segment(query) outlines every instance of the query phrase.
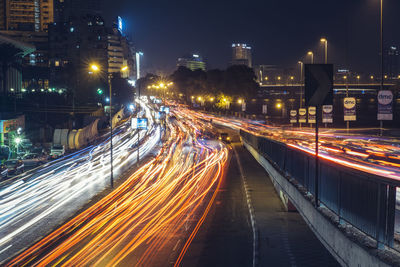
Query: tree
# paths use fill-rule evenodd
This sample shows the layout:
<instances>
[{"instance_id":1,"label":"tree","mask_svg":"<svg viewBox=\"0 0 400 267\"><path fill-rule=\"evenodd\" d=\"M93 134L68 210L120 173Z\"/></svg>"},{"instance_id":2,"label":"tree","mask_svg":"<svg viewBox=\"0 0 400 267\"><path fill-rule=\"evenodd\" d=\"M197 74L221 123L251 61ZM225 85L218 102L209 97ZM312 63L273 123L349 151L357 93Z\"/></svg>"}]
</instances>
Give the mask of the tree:
<instances>
[{"instance_id":1,"label":"tree","mask_svg":"<svg viewBox=\"0 0 400 267\"><path fill-rule=\"evenodd\" d=\"M224 93L232 96L243 97L252 97L256 95L259 87L256 81L256 77L254 73L253 69L250 68L244 65L233 65L228 68L225 72L225 79Z\"/></svg>"}]
</instances>

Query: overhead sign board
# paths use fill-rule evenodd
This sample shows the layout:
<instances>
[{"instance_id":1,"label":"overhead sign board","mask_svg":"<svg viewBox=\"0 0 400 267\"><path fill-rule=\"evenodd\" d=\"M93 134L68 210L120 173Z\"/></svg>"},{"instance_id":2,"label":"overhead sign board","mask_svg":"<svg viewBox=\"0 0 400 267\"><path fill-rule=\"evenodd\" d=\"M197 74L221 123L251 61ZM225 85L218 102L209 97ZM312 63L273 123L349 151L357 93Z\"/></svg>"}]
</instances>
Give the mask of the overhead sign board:
<instances>
[{"instance_id":1,"label":"overhead sign board","mask_svg":"<svg viewBox=\"0 0 400 267\"><path fill-rule=\"evenodd\" d=\"M343 99L344 107L344 121L356 121L356 99L353 97L347 97Z\"/></svg>"},{"instance_id":2,"label":"overhead sign board","mask_svg":"<svg viewBox=\"0 0 400 267\"><path fill-rule=\"evenodd\" d=\"M325 123L333 123L333 105L323 105L322 108L322 122Z\"/></svg>"},{"instance_id":3,"label":"overhead sign board","mask_svg":"<svg viewBox=\"0 0 400 267\"><path fill-rule=\"evenodd\" d=\"M297 110L291 110L290 113L290 123L297 123Z\"/></svg>"},{"instance_id":4,"label":"overhead sign board","mask_svg":"<svg viewBox=\"0 0 400 267\"><path fill-rule=\"evenodd\" d=\"M311 106L313 107L308 107L308 123L315 124L316 122L316 107Z\"/></svg>"},{"instance_id":5,"label":"overhead sign board","mask_svg":"<svg viewBox=\"0 0 400 267\"><path fill-rule=\"evenodd\" d=\"M160 109L161 112L166 112L164 113L169 114L170 110L170 108L169 107L161 106Z\"/></svg>"},{"instance_id":6,"label":"overhead sign board","mask_svg":"<svg viewBox=\"0 0 400 267\"><path fill-rule=\"evenodd\" d=\"M306 105L311 106L317 106L324 105L333 104L333 64L305 64L305 95Z\"/></svg>"},{"instance_id":7,"label":"overhead sign board","mask_svg":"<svg viewBox=\"0 0 400 267\"><path fill-rule=\"evenodd\" d=\"M389 90L380 90L377 97L378 99L378 112L377 119L380 120L393 120L393 93Z\"/></svg>"},{"instance_id":8,"label":"overhead sign board","mask_svg":"<svg viewBox=\"0 0 400 267\"><path fill-rule=\"evenodd\" d=\"M147 130L147 118L132 118L131 121L131 128L134 129L143 130Z\"/></svg>"},{"instance_id":9,"label":"overhead sign board","mask_svg":"<svg viewBox=\"0 0 400 267\"><path fill-rule=\"evenodd\" d=\"M299 123L306 123L307 121L307 110L304 108L300 108L299 111Z\"/></svg>"}]
</instances>

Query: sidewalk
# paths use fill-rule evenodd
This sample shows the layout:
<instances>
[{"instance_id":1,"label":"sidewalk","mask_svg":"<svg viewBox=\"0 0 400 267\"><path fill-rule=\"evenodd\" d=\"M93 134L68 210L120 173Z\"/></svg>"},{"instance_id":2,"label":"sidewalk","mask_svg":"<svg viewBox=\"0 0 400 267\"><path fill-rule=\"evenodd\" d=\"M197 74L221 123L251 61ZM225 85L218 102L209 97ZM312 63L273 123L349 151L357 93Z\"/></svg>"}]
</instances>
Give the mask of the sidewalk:
<instances>
[{"instance_id":1,"label":"sidewalk","mask_svg":"<svg viewBox=\"0 0 400 267\"><path fill-rule=\"evenodd\" d=\"M286 212L282 203L266 171L261 167L247 150L240 144L234 144L233 146L238 155L247 184L252 206L254 210L256 225L258 233L258 256L257 258L258 266L340 266L336 261L319 241L304 221L299 213L295 212ZM231 165L237 165L237 160L232 158Z\"/></svg>"}]
</instances>

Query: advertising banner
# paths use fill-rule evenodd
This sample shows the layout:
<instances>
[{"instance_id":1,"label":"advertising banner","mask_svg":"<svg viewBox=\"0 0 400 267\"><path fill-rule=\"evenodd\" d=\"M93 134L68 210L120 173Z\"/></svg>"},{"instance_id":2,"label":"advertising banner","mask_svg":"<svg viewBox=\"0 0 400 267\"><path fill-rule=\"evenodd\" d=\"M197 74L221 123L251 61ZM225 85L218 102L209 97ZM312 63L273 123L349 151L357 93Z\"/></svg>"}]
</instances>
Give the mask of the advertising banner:
<instances>
[{"instance_id":1,"label":"advertising banner","mask_svg":"<svg viewBox=\"0 0 400 267\"><path fill-rule=\"evenodd\" d=\"M297 110L291 110L290 113L290 123L297 123Z\"/></svg>"},{"instance_id":2,"label":"advertising banner","mask_svg":"<svg viewBox=\"0 0 400 267\"><path fill-rule=\"evenodd\" d=\"M322 108L322 122L325 123L333 123L333 105L323 105Z\"/></svg>"},{"instance_id":3,"label":"advertising banner","mask_svg":"<svg viewBox=\"0 0 400 267\"><path fill-rule=\"evenodd\" d=\"M299 123L306 123L307 121L307 112L306 108L300 108L299 111Z\"/></svg>"},{"instance_id":4,"label":"advertising banner","mask_svg":"<svg viewBox=\"0 0 400 267\"><path fill-rule=\"evenodd\" d=\"M393 93L389 90L380 90L378 94L378 112L377 119L380 120L393 120Z\"/></svg>"},{"instance_id":5,"label":"advertising banner","mask_svg":"<svg viewBox=\"0 0 400 267\"><path fill-rule=\"evenodd\" d=\"M308 107L308 123L313 124L317 123L316 122L316 107Z\"/></svg>"},{"instance_id":6,"label":"advertising banner","mask_svg":"<svg viewBox=\"0 0 400 267\"><path fill-rule=\"evenodd\" d=\"M353 97L348 97L344 98L344 121L356 121L356 99Z\"/></svg>"}]
</instances>

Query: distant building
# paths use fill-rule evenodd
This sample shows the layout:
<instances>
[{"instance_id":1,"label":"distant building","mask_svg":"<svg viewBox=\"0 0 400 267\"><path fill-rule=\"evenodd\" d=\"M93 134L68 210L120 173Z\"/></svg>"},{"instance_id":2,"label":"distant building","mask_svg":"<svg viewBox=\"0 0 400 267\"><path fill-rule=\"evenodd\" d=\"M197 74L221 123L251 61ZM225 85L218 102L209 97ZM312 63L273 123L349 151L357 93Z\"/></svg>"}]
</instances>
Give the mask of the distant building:
<instances>
[{"instance_id":1,"label":"distant building","mask_svg":"<svg viewBox=\"0 0 400 267\"><path fill-rule=\"evenodd\" d=\"M394 46L390 46L389 48L384 51L384 75L387 75L389 79L393 79L397 78L400 74L399 62L400 56L398 47Z\"/></svg>"},{"instance_id":2,"label":"distant building","mask_svg":"<svg viewBox=\"0 0 400 267\"><path fill-rule=\"evenodd\" d=\"M200 69L204 71L206 70L206 64L200 56L196 54L192 54L194 55L189 55L179 58L178 59L177 64L178 68L179 66L183 66L193 71L199 69Z\"/></svg>"},{"instance_id":3,"label":"distant building","mask_svg":"<svg viewBox=\"0 0 400 267\"><path fill-rule=\"evenodd\" d=\"M0 30L5 31L29 31L40 32L47 31L48 27L48 24L53 23L54 19L53 6L53 0L23 0L25 1L17 0L0 0Z\"/></svg>"},{"instance_id":4,"label":"distant building","mask_svg":"<svg viewBox=\"0 0 400 267\"><path fill-rule=\"evenodd\" d=\"M251 68L252 66L252 60L251 47L246 44L237 43L233 43L235 44L232 44L232 58L231 65L245 65Z\"/></svg>"}]
</instances>

